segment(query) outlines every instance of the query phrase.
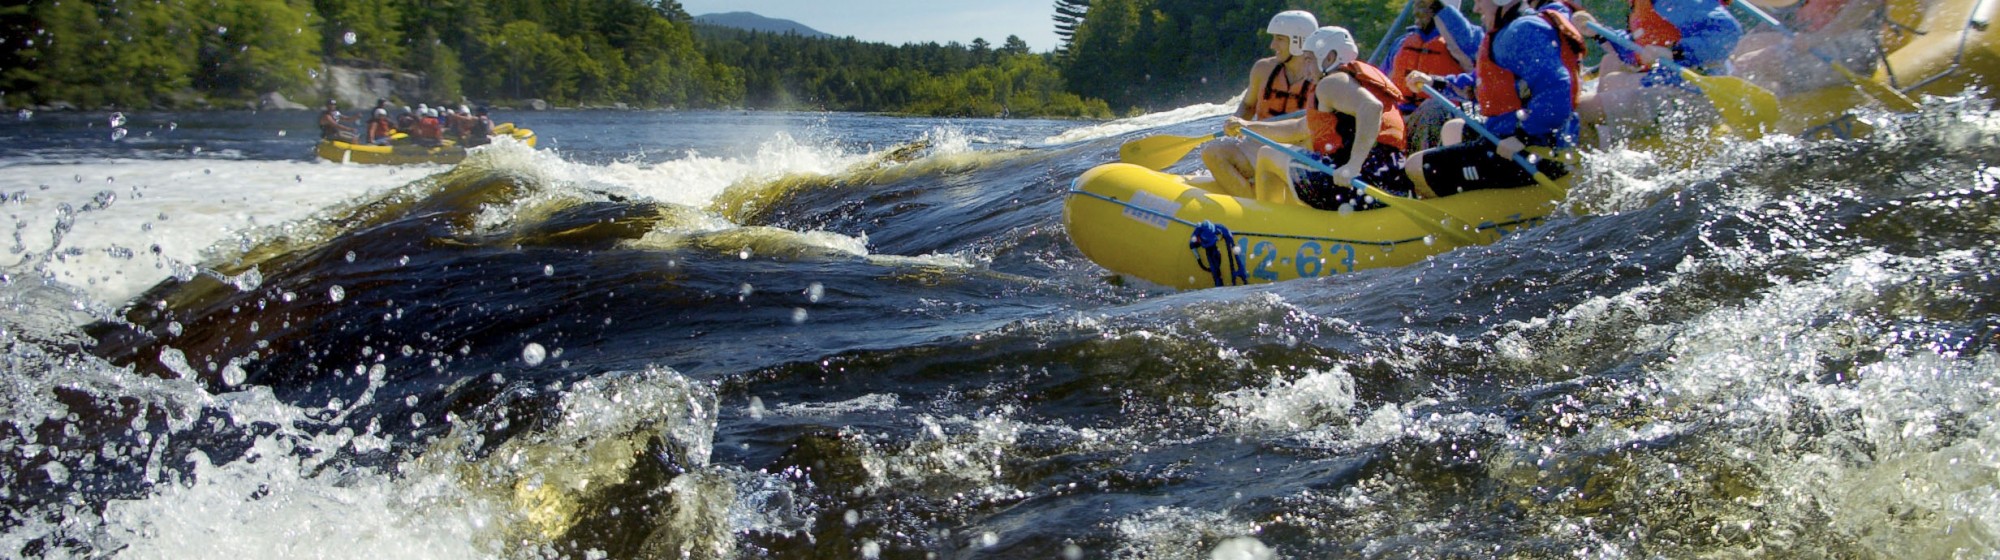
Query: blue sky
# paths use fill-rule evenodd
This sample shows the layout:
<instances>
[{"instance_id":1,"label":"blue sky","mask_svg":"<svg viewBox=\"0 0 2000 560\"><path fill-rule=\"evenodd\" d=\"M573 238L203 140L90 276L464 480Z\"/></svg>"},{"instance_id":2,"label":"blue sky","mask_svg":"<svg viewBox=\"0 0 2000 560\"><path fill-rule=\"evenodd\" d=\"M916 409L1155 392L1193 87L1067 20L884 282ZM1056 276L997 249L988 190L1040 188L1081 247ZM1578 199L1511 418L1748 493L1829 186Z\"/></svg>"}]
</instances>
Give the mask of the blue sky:
<instances>
[{"instance_id":1,"label":"blue sky","mask_svg":"<svg viewBox=\"0 0 2000 560\"><path fill-rule=\"evenodd\" d=\"M968 44L975 38L983 38L997 48L1010 35L1020 36L1036 53L1052 50L1057 42L1052 21L1054 0L681 0L682 5L690 15L744 11L774 18L793 20L828 34L896 45L913 42L959 43Z\"/></svg>"}]
</instances>

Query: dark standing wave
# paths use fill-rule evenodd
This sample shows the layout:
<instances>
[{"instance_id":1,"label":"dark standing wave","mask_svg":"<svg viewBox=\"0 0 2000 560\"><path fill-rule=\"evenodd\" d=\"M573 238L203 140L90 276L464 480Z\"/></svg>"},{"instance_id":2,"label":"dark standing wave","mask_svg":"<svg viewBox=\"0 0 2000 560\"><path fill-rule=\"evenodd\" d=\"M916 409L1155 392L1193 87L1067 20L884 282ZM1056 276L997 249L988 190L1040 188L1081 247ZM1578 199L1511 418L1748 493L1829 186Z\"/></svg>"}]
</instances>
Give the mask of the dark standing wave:
<instances>
[{"instance_id":1,"label":"dark standing wave","mask_svg":"<svg viewBox=\"0 0 2000 560\"><path fill-rule=\"evenodd\" d=\"M1684 167L1626 152L1593 155L1570 212L1492 246L1462 249L1410 267L1273 285L1177 293L1115 280L1069 247L1058 217L1068 181L1135 135L1053 147L969 152L893 151L838 173L740 182L702 208L554 179L504 150L341 209L205 265L211 273L166 281L77 336L9 326L5 342L18 410L3 427L7 544L18 556L182 555L353 543L353 553L426 556L1202 558L1227 553L1312 557L1989 556L2000 511L2000 371L1988 349L1996 339L1995 238L1998 119L1981 105L1939 102L1860 141L1766 139ZM9 294L26 294L33 278L9 277Z\"/></svg>"}]
</instances>

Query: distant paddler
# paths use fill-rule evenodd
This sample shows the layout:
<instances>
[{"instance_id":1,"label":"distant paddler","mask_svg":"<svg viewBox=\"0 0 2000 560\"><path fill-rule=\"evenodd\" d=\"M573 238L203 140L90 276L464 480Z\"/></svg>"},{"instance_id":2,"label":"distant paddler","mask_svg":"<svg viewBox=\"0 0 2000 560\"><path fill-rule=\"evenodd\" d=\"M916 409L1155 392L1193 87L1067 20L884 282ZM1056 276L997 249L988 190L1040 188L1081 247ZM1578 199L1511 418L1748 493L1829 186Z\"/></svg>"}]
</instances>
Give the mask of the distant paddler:
<instances>
[{"instance_id":1,"label":"distant paddler","mask_svg":"<svg viewBox=\"0 0 2000 560\"><path fill-rule=\"evenodd\" d=\"M338 100L328 100L318 119L318 125L321 131L323 140L332 140L353 143L356 139L356 129L342 124L343 121L356 121L359 116L345 116L338 110Z\"/></svg>"}]
</instances>

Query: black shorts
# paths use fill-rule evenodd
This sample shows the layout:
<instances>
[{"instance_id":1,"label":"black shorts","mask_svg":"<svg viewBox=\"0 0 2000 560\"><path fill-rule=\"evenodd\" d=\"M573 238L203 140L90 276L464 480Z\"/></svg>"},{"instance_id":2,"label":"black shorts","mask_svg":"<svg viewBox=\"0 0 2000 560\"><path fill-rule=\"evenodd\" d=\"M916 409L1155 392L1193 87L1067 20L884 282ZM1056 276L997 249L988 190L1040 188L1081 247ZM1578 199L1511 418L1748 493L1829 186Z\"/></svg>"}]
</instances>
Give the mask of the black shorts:
<instances>
[{"instance_id":1,"label":"black shorts","mask_svg":"<svg viewBox=\"0 0 2000 560\"><path fill-rule=\"evenodd\" d=\"M1379 207L1380 203L1363 197L1362 193L1347 185L1335 185L1332 175L1310 168L1295 168L1292 179L1294 191L1302 202L1316 209L1335 210L1350 204L1357 210ZM1360 179L1368 184L1396 194L1408 194L1414 186L1403 169L1404 155L1401 150L1377 143L1364 161ZM1312 157L1330 167L1336 168L1346 162L1324 154L1312 153Z\"/></svg>"},{"instance_id":2,"label":"black shorts","mask_svg":"<svg viewBox=\"0 0 2000 560\"><path fill-rule=\"evenodd\" d=\"M1423 151L1423 176L1427 185L1434 194L1440 197L1473 190L1522 187L1536 184L1534 177L1514 161L1501 158L1495 153L1494 145L1481 138L1462 143ZM1559 178L1567 175L1567 166L1552 158L1536 158L1533 163L1541 172L1551 178Z\"/></svg>"}]
</instances>

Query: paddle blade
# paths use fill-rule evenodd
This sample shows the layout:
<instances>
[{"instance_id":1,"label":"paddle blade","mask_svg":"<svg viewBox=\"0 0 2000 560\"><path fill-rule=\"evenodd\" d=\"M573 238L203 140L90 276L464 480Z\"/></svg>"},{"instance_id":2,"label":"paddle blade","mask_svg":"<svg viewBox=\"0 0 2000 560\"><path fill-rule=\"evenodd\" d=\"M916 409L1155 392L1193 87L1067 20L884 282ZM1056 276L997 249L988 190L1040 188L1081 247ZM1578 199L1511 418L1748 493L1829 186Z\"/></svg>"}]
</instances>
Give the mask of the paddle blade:
<instances>
[{"instance_id":1,"label":"paddle blade","mask_svg":"<svg viewBox=\"0 0 2000 560\"><path fill-rule=\"evenodd\" d=\"M1119 150L1119 161L1155 170L1161 170L1179 161L1197 146L1217 137L1217 135L1208 135L1192 137L1167 135L1157 135L1124 143Z\"/></svg>"},{"instance_id":2,"label":"paddle blade","mask_svg":"<svg viewBox=\"0 0 2000 560\"><path fill-rule=\"evenodd\" d=\"M1776 96L1771 92L1738 77L1730 76L1707 76L1682 68L1682 76L1695 84L1720 112L1724 122L1739 134L1752 139L1760 137L1765 131L1773 129L1781 117Z\"/></svg>"}]
</instances>

